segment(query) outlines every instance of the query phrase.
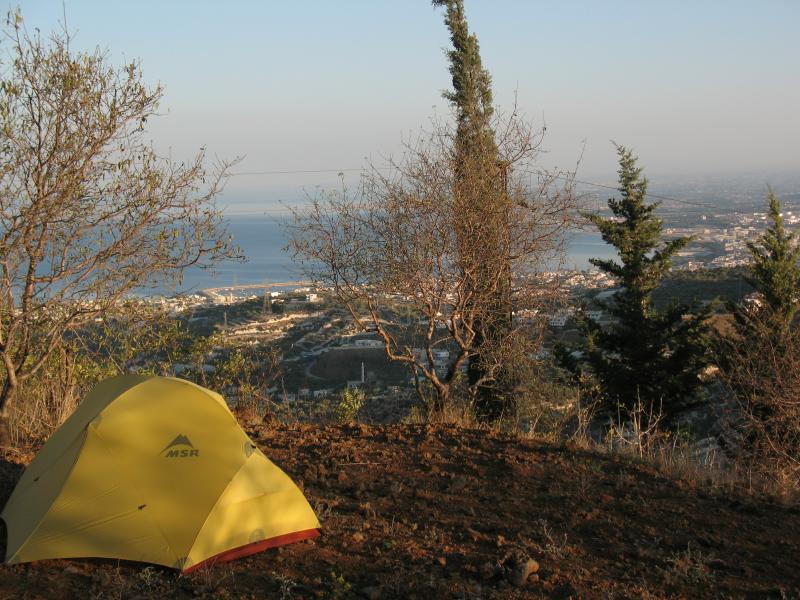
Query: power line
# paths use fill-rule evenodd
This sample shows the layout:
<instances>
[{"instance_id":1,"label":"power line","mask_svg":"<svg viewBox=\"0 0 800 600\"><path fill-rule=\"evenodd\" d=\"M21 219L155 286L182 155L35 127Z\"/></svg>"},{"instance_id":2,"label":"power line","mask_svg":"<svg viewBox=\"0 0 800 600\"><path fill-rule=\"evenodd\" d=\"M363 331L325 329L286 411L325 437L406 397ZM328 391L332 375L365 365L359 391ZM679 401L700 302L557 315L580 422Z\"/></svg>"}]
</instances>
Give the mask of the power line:
<instances>
[{"instance_id":1,"label":"power line","mask_svg":"<svg viewBox=\"0 0 800 600\"><path fill-rule=\"evenodd\" d=\"M228 177L242 176L265 175L299 174L310 174L333 173L358 172L363 171L363 169L350 168L348 169L326 169L304 170L284 170L262 171L248 171L229 173Z\"/></svg>"},{"instance_id":2,"label":"power line","mask_svg":"<svg viewBox=\"0 0 800 600\"><path fill-rule=\"evenodd\" d=\"M296 174L312 174L335 173L340 174L352 172L365 172L364 168L346 168L342 169L313 169L279 170L245 171L229 173L228 177L245 176L293 175ZM686 200L660 194L656 194L648 192L645 196L655 199L673 202L681 204L720 211L738 215L740 211L738 211L734 208L724 207L712 204ZM605 184L576 179L566 176L558 176L555 178L565 181L569 181L598 188L613 190L618 191L617 187ZM383 170L387 170L390 168L382 168L371 167L372 169ZM532 171L522 171L531 174L538 174Z\"/></svg>"},{"instance_id":3,"label":"power line","mask_svg":"<svg viewBox=\"0 0 800 600\"><path fill-rule=\"evenodd\" d=\"M736 209L710 204L691 201L663 195L655 194L647 192L645 196L660 200L670 201L682 204L705 208L709 208L725 212L729 212L735 214L740 214ZM580 184L619 191L619 188L610 185L602 184L575 179L560 175L559 179L573 181Z\"/></svg>"}]
</instances>

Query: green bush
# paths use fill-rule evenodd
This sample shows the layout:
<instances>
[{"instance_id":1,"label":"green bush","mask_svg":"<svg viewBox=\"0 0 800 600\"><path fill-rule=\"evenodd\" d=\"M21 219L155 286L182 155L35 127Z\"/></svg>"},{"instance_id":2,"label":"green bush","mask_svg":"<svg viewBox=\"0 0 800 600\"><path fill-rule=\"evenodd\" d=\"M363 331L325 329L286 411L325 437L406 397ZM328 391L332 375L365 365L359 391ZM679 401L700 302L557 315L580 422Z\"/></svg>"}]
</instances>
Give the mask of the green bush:
<instances>
[{"instance_id":1,"label":"green bush","mask_svg":"<svg viewBox=\"0 0 800 600\"><path fill-rule=\"evenodd\" d=\"M357 417L364 403L365 397L363 390L353 389L346 389L341 392L338 403L336 404L335 413L338 421L344 423L356 420Z\"/></svg>"}]
</instances>

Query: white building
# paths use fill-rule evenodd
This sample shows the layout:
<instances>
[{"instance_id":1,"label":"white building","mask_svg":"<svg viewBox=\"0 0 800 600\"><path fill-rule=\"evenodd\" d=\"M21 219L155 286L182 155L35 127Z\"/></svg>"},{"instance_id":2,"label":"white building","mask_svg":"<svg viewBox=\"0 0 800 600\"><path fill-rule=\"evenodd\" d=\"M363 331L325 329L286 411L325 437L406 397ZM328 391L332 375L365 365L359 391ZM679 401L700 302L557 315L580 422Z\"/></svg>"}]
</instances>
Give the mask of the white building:
<instances>
[{"instance_id":1,"label":"white building","mask_svg":"<svg viewBox=\"0 0 800 600\"><path fill-rule=\"evenodd\" d=\"M368 339L359 339L354 341L354 346L360 348L381 348L384 344L380 340Z\"/></svg>"}]
</instances>

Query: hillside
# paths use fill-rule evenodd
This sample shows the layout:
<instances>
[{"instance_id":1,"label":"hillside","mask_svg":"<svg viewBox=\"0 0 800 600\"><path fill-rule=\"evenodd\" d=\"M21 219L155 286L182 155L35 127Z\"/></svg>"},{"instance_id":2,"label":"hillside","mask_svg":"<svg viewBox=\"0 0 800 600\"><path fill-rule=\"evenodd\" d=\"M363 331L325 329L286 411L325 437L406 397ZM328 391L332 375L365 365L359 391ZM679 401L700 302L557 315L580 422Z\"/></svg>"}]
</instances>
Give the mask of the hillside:
<instances>
[{"instance_id":1,"label":"hillside","mask_svg":"<svg viewBox=\"0 0 800 600\"><path fill-rule=\"evenodd\" d=\"M300 483L323 523L323 535L315 540L273 550L187 576L157 567L106 560L44 561L36 564L0 567L0 598L372 598L715 598L719 597L790 598L800 596L800 508L712 490L707 486L668 479L650 467L619 458L545 446L509 436L443 426L259 426L249 432L266 454ZM0 502L5 502L28 457L6 457L0 464ZM520 582L524 564L534 573Z\"/></svg>"}]
</instances>

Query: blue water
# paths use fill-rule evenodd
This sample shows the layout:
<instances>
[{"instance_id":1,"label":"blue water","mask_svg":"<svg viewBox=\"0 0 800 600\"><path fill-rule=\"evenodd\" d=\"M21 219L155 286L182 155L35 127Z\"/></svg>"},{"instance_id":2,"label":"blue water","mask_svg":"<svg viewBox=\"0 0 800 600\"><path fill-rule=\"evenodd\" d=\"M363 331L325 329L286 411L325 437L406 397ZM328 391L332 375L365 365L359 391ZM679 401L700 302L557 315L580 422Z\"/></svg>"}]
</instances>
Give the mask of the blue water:
<instances>
[{"instance_id":1,"label":"blue water","mask_svg":"<svg viewBox=\"0 0 800 600\"><path fill-rule=\"evenodd\" d=\"M183 283L175 289L161 289L156 291L166 294L179 292L197 291L211 287L299 280L303 278L300 268L293 262L290 252L284 251L290 234L285 225L286 221L278 217L262 215L235 215L227 217L229 234L233 236L233 241L248 260L242 263L234 262L221 263L212 270L192 267L185 271ZM569 241L567 255L563 265L567 269L586 269L593 268L588 261L589 258L611 258L616 256L615 250L604 242L599 233L575 232Z\"/></svg>"}]
</instances>

